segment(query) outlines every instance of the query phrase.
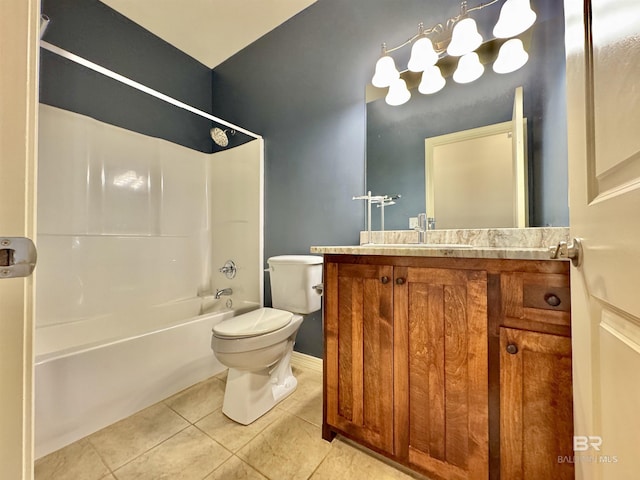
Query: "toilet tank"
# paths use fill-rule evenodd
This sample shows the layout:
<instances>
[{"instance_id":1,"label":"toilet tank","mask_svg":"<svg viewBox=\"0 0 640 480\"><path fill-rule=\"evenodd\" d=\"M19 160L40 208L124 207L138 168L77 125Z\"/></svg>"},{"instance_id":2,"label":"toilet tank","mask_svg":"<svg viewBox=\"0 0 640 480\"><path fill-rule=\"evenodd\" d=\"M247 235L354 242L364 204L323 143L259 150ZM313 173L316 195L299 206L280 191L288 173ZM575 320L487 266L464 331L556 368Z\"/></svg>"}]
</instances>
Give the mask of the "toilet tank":
<instances>
[{"instance_id":1,"label":"toilet tank","mask_svg":"<svg viewBox=\"0 0 640 480\"><path fill-rule=\"evenodd\" d=\"M269 266L272 300L272 307L295 313L306 314L319 310L321 306L321 296L313 287L322 282L323 257L308 255L284 255L272 257L267 260Z\"/></svg>"}]
</instances>

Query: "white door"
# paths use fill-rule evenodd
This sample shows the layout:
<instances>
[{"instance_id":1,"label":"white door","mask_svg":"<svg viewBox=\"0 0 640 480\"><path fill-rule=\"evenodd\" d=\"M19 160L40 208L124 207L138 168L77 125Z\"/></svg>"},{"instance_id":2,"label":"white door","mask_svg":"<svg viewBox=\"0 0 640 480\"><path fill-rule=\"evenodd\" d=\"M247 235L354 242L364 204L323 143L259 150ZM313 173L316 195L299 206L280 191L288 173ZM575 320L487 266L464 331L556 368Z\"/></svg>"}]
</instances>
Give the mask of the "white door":
<instances>
[{"instance_id":1,"label":"white door","mask_svg":"<svg viewBox=\"0 0 640 480\"><path fill-rule=\"evenodd\" d=\"M0 17L0 237L34 237L35 209L35 183L37 111L37 71L39 18L40 4L38 0L3 1ZM4 479L33 479L32 414L33 355L32 350L33 315L33 277L12 279L0 278L0 477Z\"/></svg>"},{"instance_id":2,"label":"white door","mask_svg":"<svg viewBox=\"0 0 640 480\"><path fill-rule=\"evenodd\" d=\"M583 239L583 265L571 270L573 341L575 439L574 444L577 479L620 480L640 478L640 39L640 0L565 0L569 147L569 174L571 235Z\"/></svg>"}]
</instances>

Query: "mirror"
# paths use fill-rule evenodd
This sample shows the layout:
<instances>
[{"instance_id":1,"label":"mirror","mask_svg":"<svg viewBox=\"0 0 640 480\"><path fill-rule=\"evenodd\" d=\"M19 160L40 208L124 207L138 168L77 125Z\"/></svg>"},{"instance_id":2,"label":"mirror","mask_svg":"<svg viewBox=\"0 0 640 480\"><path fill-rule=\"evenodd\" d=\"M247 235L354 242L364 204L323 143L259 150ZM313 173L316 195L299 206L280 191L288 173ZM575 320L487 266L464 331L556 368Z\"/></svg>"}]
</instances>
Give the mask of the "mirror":
<instances>
[{"instance_id":1,"label":"mirror","mask_svg":"<svg viewBox=\"0 0 640 480\"><path fill-rule=\"evenodd\" d=\"M389 106L379 96L368 94L366 108L366 191L371 190L374 195L402 195L395 205L385 209L385 230L408 230L410 218L429 211L425 157L425 139L512 121L514 92L518 86L523 86L523 113L527 120L524 132L527 142L525 161L526 168L519 178L526 183L526 214L529 226L568 226L567 147L565 88L564 18L561 2L547 2L531 1L539 16L539 20L532 28L526 45L529 55L529 62L519 70L508 74L496 74L487 63L483 77L469 84L457 84L448 76L444 89L432 95L422 95L413 88L409 102L399 106ZM380 230L380 215L374 210L372 221L372 230ZM444 228L445 223L439 222L436 214L436 228ZM471 228L470 225L458 224L457 228Z\"/></svg>"},{"instance_id":2,"label":"mirror","mask_svg":"<svg viewBox=\"0 0 640 480\"><path fill-rule=\"evenodd\" d=\"M426 195L426 212L435 228L447 229L470 228L522 228L528 226L526 167L526 139L524 135L526 122L522 114L522 87L515 90L512 121L477 128L426 139L425 145Z\"/></svg>"}]
</instances>

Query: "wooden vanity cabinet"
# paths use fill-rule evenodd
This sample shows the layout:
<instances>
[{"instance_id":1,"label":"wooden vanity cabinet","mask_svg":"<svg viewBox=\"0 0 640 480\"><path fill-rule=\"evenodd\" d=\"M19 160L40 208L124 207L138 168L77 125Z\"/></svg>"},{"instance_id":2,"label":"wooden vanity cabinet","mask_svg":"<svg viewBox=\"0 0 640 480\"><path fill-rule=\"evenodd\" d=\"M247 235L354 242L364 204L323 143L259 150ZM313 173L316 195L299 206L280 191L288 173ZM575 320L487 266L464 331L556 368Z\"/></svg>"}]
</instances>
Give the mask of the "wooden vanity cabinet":
<instances>
[{"instance_id":1,"label":"wooden vanity cabinet","mask_svg":"<svg viewBox=\"0 0 640 480\"><path fill-rule=\"evenodd\" d=\"M515 272L501 275L501 295L502 313L499 331L500 353L500 464L501 479L536 480L541 479L568 480L574 478L574 464L567 460L573 458L573 444L572 375L570 325L570 296L568 266L563 264L565 272L541 274L537 273Z\"/></svg>"},{"instance_id":2,"label":"wooden vanity cabinet","mask_svg":"<svg viewBox=\"0 0 640 480\"><path fill-rule=\"evenodd\" d=\"M394 267L394 327L396 456L410 466L434 476L450 479L477 479L488 477L487 331L487 275L485 271L419 267Z\"/></svg>"},{"instance_id":3,"label":"wooden vanity cabinet","mask_svg":"<svg viewBox=\"0 0 640 480\"><path fill-rule=\"evenodd\" d=\"M324 298L325 370L323 437L330 441L337 432L431 478L452 480L574 478L570 465L558 466L557 455L571 455L572 426L571 421L571 386L570 305L567 263L559 262L341 255L325 255Z\"/></svg>"},{"instance_id":4,"label":"wooden vanity cabinet","mask_svg":"<svg viewBox=\"0 0 640 480\"><path fill-rule=\"evenodd\" d=\"M401 260L381 262L382 257L359 257L352 263L325 258L325 418L323 434L327 440L338 432L434 478L461 479L479 479L488 477L487 332L487 276L485 271L444 268L403 266Z\"/></svg>"},{"instance_id":5,"label":"wooden vanity cabinet","mask_svg":"<svg viewBox=\"0 0 640 480\"><path fill-rule=\"evenodd\" d=\"M388 265L361 265L325 263L325 319L324 323L325 339L325 425L329 424L349 436L390 455L394 455L393 356L393 267Z\"/></svg>"},{"instance_id":6,"label":"wooden vanity cabinet","mask_svg":"<svg viewBox=\"0 0 640 480\"><path fill-rule=\"evenodd\" d=\"M501 441L500 463L502 479L517 480L534 480L543 479L566 480L575 478L573 464L568 461L573 455L572 447L573 427L571 365L571 339L564 336L500 327L500 345L501 421L500 425ZM559 457L566 460L559 461Z\"/></svg>"}]
</instances>

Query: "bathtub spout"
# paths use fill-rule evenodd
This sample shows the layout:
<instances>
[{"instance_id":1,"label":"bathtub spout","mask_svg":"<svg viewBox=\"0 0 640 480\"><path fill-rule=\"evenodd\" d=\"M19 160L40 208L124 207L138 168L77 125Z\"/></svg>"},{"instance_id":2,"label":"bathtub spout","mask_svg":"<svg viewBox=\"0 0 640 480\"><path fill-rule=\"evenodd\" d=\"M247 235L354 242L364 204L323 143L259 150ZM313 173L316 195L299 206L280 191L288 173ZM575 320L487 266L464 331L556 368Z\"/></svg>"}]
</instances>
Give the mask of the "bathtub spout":
<instances>
[{"instance_id":1,"label":"bathtub spout","mask_svg":"<svg viewBox=\"0 0 640 480\"><path fill-rule=\"evenodd\" d=\"M224 295L230 296L233 292L231 288L225 288L223 289L216 289L215 298L215 299L219 299Z\"/></svg>"}]
</instances>

